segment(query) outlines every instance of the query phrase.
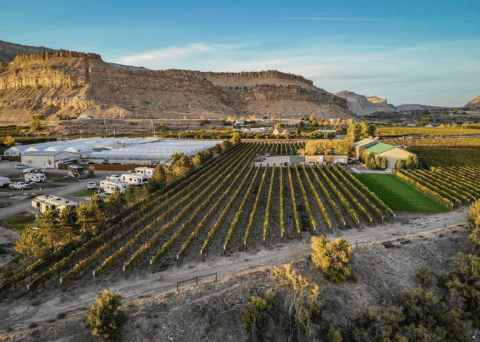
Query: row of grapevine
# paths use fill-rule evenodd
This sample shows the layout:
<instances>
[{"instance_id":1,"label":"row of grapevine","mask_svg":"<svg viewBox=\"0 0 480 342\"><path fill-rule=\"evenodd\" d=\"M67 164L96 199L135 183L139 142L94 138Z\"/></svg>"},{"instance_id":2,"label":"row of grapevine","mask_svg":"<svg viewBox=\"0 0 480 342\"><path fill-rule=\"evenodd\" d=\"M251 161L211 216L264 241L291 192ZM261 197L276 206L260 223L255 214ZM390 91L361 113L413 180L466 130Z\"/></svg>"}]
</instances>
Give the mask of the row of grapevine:
<instances>
[{"instance_id":1,"label":"row of grapevine","mask_svg":"<svg viewBox=\"0 0 480 342\"><path fill-rule=\"evenodd\" d=\"M442 195L417 181L408 174L399 170L392 170L393 173L399 178L433 198L435 200L451 209L453 209L454 204L448 199L443 197Z\"/></svg>"},{"instance_id":2,"label":"row of grapevine","mask_svg":"<svg viewBox=\"0 0 480 342\"><path fill-rule=\"evenodd\" d=\"M306 211L309 219L310 224L314 232L315 230L316 232L316 223L313 217L313 216L305 189L301 180L297 165L294 165L294 167L297 178L303 198L303 199L305 206ZM331 227L331 223L330 220L327 214L327 218L325 221L328 227Z\"/></svg>"},{"instance_id":3,"label":"row of grapevine","mask_svg":"<svg viewBox=\"0 0 480 342\"><path fill-rule=\"evenodd\" d=\"M249 221L247 226L243 240L244 246L246 246L250 237L254 219L257 212L258 203L261 197L261 192L262 192L265 181L266 176L268 169L268 165L267 165L261 179L261 181L254 203L252 210L249 217Z\"/></svg>"},{"instance_id":4,"label":"row of grapevine","mask_svg":"<svg viewBox=\"0 0 480 342\"><path fill-rule=\"evenodd\" d=\"M263 230L262 239L265 244L266 238L267 238L269 233L270 215L272 198L273 188L275 173L275 165L274 163L272 170L270 181L270 185L268 195L266 208L265 213L265 217L263 225Z\"/></svg>"},{"instance_id":5,"label":"row of grapevine","mask_svg":"<svg viewBox=\"0 0 480 342\"><path fill-rule=\"evenodd\" d=\"M126 232L118 235L113 239L106 243L88 258L83 260L79 263L65 276L65 281L71 278L77 273L81 271L97 259L108 250L116 246L122 241L129 238L131 235L135 234L132 238L119 249L105 259L101 266L96 271L96 276L103 274L111 265L124 255L144 237L158 227L161 222L167 219L189 199L194 194L212 181L216 179L228 165L225 163L215 165L217 166L210 169L211 172L207 172L202 175L179 191L174 189L164 194L170 197L161 196L164 201L159 205L149 214L133 224ZM138 231L141 227L145 227L139 232ZM167 210L160 215L161 211Z\"/></svg>"},{"instance_id":6,"label":"row of grapevine","mask_svg":"<svg viewBox=\"0 0 480 342\"><path fill-rule=\"evenodd\" d=\"M430 184L446 194L447 194L453 198L451 199L455 199L460 203L463 201L468 202L470 198L459 193L450 186L448 184L447 186L441 181L436 180L425 174L421 170L417 170L411 173L420 180Z\"/></svg>"},{"instance_id":7,"label":"row of grapevine","mask_svg":"<svg viewBox=\"0 0 480 342\"><path fill-rule=\"evenodd\" d=\"M201 250L200 254L203 255L205 254L216 233L225 219L229 211L238 197L254 169L254 165L252 165L249 170L247 174L227 204L219 217L215 223L210 230L204 243Z\"/></svg>"},{"instance_id":8,"label":"row of grapevine","mask_svg":"<svg viewBox=\"0 0 480 342\"><path fill-rule=\"evenodd\" d=\"M323 169L328 176L333 179L334 182L349 199L366 219L368 219L371 223L372 219L369 213L356 198L351 193L338 179L332 172L328 167L324 167Z\"/></svg>"},{"instance_id":9,"label":"row of grapevine","mask_svg":"<svg viewBox=\"0 0 480 342\"><path fill-rule=\"evenodd\" d=\"M280 236L283 238L285 231L284 216L285 218L284 207L284 197L283 193L284 189L283 180L283 172L281 166L279 170L280 178L280 188L279 201L280 201L279 205L280 209L279 220L279 224Z\"/></svg>"},{"instance_id":10,"label":"row of grapevine","mask_svg":"<svg viewBox=\"0 0 480 342\"><path fill-rule=\"evenodd\" d=\"M223 248L225 252L229 247L230 246L231 240L236 229L239 221L242 215L246 205L248 199L251 192L253 188L257 177L261 168L259 167L258 167L253 178L249 187L246 192L238 210L237 211L235 217L230 226L227 235L225 243Z\"/></svg>"},{"instance_id":11,"label":"row of grapevine","mask_svg":"<svg viewBox=\"0 0 480 342\"><path fill-rule=\"evenodd\" d=\"M383 214L381 210L380 210L354 185L334 166L331 169L336 176L340 178L344 185L345 184L347 188L363 201L369 208L377 217L378 218L383 220Z\"/></svg>"},{"instance_id":12,"label":"row of grapevine","mask_svg":"<svg viewBox=\"0 0 480 342\"><path fill-rule=\"evenodd\" d=\"M326 224L329 229L329 232L332 233L331 227L332 225L330 218L328 215L327 211L316 190L306 170L304 165L302 165L303 172L306 178L309 185L310 190L314 197L318 207ZM295 168L297 168L296 165Z\"/></svg>"},{"instance_id":13,"label":"row of grapevine","mask_svg":"<svg viewBox=\"0 0 480 342\"><path fill-rule=\"evenodd\" d=\"M476 196L473 192L468 190L465 186L459 186L454 182L445 180L445 178L439 176L428 171L418 170L417 173L418 175L427 181L429 181L436 185L443 190L458 198L468 202L476 197Z\"/></svg>"},{"instance_id":14,"label":"row of grapevine","mask_svg":"<svg viewBox=\"0 0 480 342\"><path fill-rule=\"evenodd\" d=\"M371 201L379 208L393 217L395 217L395 215L391 209L373 192L368 189L368 188L349 172L345 168L344 166L337 164L338 169L342 172L345 177L356 187L360 189L369 199Z\"/></svg>"},{"instance_id":15,"label":"row of grapevine","mask_svg":"<svg viewBox=\"0 0 480 342\"><path fill-rule=\"evenodd\" d=\"M329 188L333 191L345 209L347 213L353 221L355 223L358 225L360 223L355 210L351 208L348 202L343 195L333 183L330 178L326 175L321 167L314 167L316 168L312 168L312 171L317 173L317 181L318 179L318 174L321 174L320 175L324 181L328 184Z\"/></svg>"},{"instance_id":16,"label":"row of grapevine","mask_svg":"<svg viewBox=\"0 0 480 342\"><path fill-rule=\"evenodd\" d=\"M436 170L431 173L436 175L455 185L457 188L465 190L475 195L476 198L480 197L480 182L473 180L469 177L465 176L465 174L461 172L454 173L449 170L442 169Z\"/></svg>"},{"instance_id":17,"label":"row of grapevine","mask_svg":"<svg viewBox=\"0 0 480 342\"><path fill-rule=\"evenodd\" d=\"M289 164L287 168L288 175L290 187L291 199L292 204L292 208L294 215L295 229L299 235L301 232L301 228L298 214L296 200L294 191L293 180L292 178L290 164Z\"/></svg>"},{"instance_id":18,"label":"row of grapevine","mask_svg":"<svg viewBox=\"0 0 480 342\"><path fill-rule=\"evenodd\" d=\"M238 180L242 177L244 173L247 169L248 165L246 162L244 166L241 170L231 182L230 184L220 197L211 208L190 235L186 242L183 245L180 251L177 256L177 260L180 260L184 255L190 246L193 241L197 238L201 231L206 225L210 219L223 203L223 202L230 193L233 188L236 184ZM235 174L230 174L232 175L227 176L226 180L232 176Z\"/></svg>"},{"instance_id":19,"label":"row of grapevine","mask_svg":"<svg viewBox=\"0 0 480 342\"><path fill-rule=\"evenodd\" d=\"M324 186L320 180L316 172L313 170L312 165L309 165L309 169L314 176L315 179L323 194L327 200L334 213L337 217L340 223L344 226L346 225L345 221L342 214L331 197L330 193L328 191ZM319 195L318 194L316 190L312 190L315 194ZM316 189L315 188L312 182L309 183L312 183L313 189ZM308 176L308 174L307 170L304 171L306 172Z\"/></svg>"},{"instance_id":20,"label":"row of grapevine","mask_svg":"<svg viewBox=\"0 0 480 342\"><path fill-rule=\"evenodd\" d=\"M191 210L213 189L215 189L202 203L195 211L188 221L180 227L167 243L158 251L156 255L151 261L152 264L156 264L159 260L173 245L176 241L189 226L193 220L197 218L199 214L210 202L217 193L226 183L229 179L231 175L238 171L238 170L242 165L242 163L250 158L249 154L244 154L244 156L240 162L235 165L233 162L230 167L224 172L228 174L219 185L217 185L221 178L220 177L203 190L202 193L195 198L173 219L167 224L161 227L159 231L146 243L138 250L134 253L125 266L125 271L129 270L137 261L155 245L160 238L164 235L173 227ZM235 167L231 169L234 165Z\"/></svg>"},{"instance_id":21,"label":"row of grapevine","mask_svg":"<svg viewBox=\"0 0 480 342\"><path fill-rule=\"evenodd\" d=\"M403 170L397 170L396 175L402 174L410 179L411 179L420 185L429 189L438 194L443 198L447 199L452 203L460 204L461 200L451 195L445 191L425 180L417 175L416 173Z\"/></svg>"}]
</instances>

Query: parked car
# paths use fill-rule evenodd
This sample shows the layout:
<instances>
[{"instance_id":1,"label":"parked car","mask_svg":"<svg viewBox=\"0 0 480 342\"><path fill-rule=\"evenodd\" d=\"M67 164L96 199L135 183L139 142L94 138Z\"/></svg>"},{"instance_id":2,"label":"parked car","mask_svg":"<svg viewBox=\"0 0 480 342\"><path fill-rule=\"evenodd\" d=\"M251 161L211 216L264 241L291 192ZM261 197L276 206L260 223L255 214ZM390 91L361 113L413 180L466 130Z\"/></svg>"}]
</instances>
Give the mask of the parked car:
<instances>
[{"instance_id":1,"label":"parked car","mask_svg":"<svg viewBox=\"0 0 480 342\"><path fill-rule=\"evenodd\" d=\"M266 153L265 156L266 157L270 157L270 153Z\"/></svg>"},{"instance_id":2,"label":"parked car","mask_svg":"<svg viewBox=\"0 0 480 342\"><path fill-rule=\"evenodd\" d=\"M26 169L27 167L27 165L21 164L16 164L15 167L15 169Z\"/></svg>"},{"instance_id":3,"label":"parked car","mask_svg":"<svg viewBox=\"0 0 480 342\"><path fill-rule=\"evenodd\" d=\"M20 190L29 189L30 187L30 185L24 182L19 182L15 183L12 183L8 186L12 189L16 189Z\"/></svg>"},{"instance_id":4,"label":"parked car","mask_svg":"<svg viewBox=\"0 0 480 342\"><path fill-rule=\"evenodd\" d=\"M96 190L97 186L96 182L88 182L87 185L87 189L90 190Z\"/></svg>"}]
</instances>

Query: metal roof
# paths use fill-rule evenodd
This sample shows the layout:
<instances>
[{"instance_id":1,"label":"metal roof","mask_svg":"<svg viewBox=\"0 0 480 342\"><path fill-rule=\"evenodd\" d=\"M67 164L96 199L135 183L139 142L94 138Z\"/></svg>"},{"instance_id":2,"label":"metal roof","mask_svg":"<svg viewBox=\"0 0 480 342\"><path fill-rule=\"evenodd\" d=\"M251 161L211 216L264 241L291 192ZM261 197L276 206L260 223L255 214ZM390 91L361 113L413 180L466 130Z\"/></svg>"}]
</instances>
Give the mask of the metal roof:
<instances>
[{"instance_id":1,"label":"metal roof","mask_svg":"<svg viewBox=\"0 0 480 342\"><path fill-rule=\"evenodd\" d=\"M370 153L370 152L374 152L372 153L377 154L381 153L397 147L390 145L382 143L377 143L372 146L368 148L366 148L364 149Z\"/></svg>"},{"instance_id":2,"label":"metal roof","mask_svg":"<svg viewBox=\"0 0 480 342\"><path fill-rule=\"evenodd\" d=\"M370 143L375 142L375 140L371 138L367 138L360 140L354 143L354 146L357 147L365 145Z\"/></svg>"},{"instance_id":3,"label":"metal roof","mask_svg":"<svg viewBox=\"0 0 480 342\"><path fill-rule=\"evenodd\" d=\"M23 154L23 156L54 156L65 152L68 153L73 154L72 152L60 151L28 151Z\"/></svg>"}]
</instances>

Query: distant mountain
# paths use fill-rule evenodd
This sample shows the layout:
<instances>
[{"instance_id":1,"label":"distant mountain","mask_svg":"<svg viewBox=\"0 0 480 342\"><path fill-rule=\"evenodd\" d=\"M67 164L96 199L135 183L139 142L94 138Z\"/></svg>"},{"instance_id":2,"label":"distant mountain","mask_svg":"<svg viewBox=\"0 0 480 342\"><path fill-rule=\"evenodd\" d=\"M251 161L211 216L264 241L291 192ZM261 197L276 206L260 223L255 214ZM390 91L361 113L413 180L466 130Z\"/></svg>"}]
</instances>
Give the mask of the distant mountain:
<instances>
[{"instance_id":1,"label":"distant mountain","mask_svg":"<svg viewBox=\"0 0 480 342\"><path fill-rule=\"evenodd\" d=\"M11 43L0 40L0 62L12 62L17 55L24 54L40 53L43 52L56 51L53 49L42 47L35 47L16 44Z\"/></svg>"},{"instance_id":2,"label":"distant mountain","mask_svg":"<svg viewBox=\"0 0 480 342\"><path fill-rule=\"evenodd\" d=\"M467 107L471 107L480 108L480 95L478 96L474 99L468 102L469 103L465 106Z\"/></svg>"},{"instance_id":3,"label":"distant mountain","mask_svg":"<svg viewBox=\"0 0 480 342\"><path fill-rule=\"evenodd\" d=\"M445 108L443 107L433 106L417 104L404 104L396 106L397 110L421 110L438 109Z\"/></svg>"},{"instance_id":4,"label":"distant mountain","mask_svg":"<svg viewBox=\"0 0 480 342\"><path fill-rule=\"evenodd\" d=\"M367 97L363 95L361 95L345 90L340 92L333 94L339 97L347 100L347 104L349 109L353 112L361 116L372 113L381 111L386 112L390 112L395 110L388 104L387 100L374 96Z\"/></svg>"}]
</instances>

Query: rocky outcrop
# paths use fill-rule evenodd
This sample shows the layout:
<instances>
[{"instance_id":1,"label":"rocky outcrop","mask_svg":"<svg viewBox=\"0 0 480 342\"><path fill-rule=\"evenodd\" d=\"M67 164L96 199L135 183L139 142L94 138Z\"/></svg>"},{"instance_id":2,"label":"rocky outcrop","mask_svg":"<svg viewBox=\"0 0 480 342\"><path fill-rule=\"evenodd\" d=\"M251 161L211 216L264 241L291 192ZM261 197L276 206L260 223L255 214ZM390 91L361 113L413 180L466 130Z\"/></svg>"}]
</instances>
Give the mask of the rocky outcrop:
<instances>
[{"instance_id":1,"label":"rocky outcrop","mask_svg":"<svg viewBox=\"0 0 480 342\"><path fill-rule=\"evenodd\" d=\"M29 54L45 52L50 51L56 51L50 48L40 47L25 46L23 45L15 44L3 41L0 40L0 61L5 62L12 62L17 55L24 54Z\"/></svg>"},{"instance_id":2,"label":"rocky outcrop","mask_svg":"<svg viewBox=\"0 0 480 342\"><path fill-rule=\"evenodd\" d=\"M346 100L349 109L356 114L361 116L379 111L390 112L395 110L388 104L386 99L382 99L375 96L368 97L351 92L345 90L334 94L335 95Z\"/></svg>"},{"instance_id":3,"label":"rocky outcrop","mask_svg":"<svg viewBox=\"0 0 480 342\"><path fill-rule=\"evenodd\" d=\"M478 96L474 99L468 102L466 106L464 107L475 108L480 108L480 95Z\"/></svg>"},{"instance_id":4,"label":"rocky outcrop","mask_svg":"<svg viewBox=\"0 0 480 342\"><path fill-rule=\"evenodd\" d=\"M84 114L97 118L181 118L186 117L198 119L201 114L213 119L227 116L264 115L279 117L303 117L310 114L326 118L350 118L353 114L348 110L347 101L314 86L312 82L300 76L270 70L262 72L220 73L179 70L156 71L109 64L103 61L99 54L68 51L53 51L27 55L18 55L12 62L0 64L0 122L28 122L34 113L41 113L49 120L56 119L64 115L75 117Z\"/></svg>"}]
</instances>

